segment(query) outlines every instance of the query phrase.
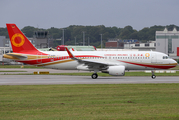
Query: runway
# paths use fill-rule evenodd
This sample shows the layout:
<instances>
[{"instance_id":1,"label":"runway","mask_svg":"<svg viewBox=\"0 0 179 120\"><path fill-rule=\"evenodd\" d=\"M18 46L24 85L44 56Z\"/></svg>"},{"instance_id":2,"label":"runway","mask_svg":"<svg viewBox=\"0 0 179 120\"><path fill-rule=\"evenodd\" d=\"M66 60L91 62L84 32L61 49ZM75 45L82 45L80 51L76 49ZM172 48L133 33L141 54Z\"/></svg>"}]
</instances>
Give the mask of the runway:
<instances>
[{"instance_id":1,"label":"runway","mask_svg":"<svg viewBox=\"0 0 179 120\"><path fill-rule=\"evenodd\" d=\"M91 76L72 76L54 75L0 75L0 85L40 85L65 84L126 84L145 83L179 83L179 81L178 77L171 76L170 78L169 76L165 77L157 76L157 78L155 79L150 79L152 78L148 76L146 77L124 77L126 76L118 77L100 77L99 75L98 79L91 79Z\"/></svg>"}]
</instances>

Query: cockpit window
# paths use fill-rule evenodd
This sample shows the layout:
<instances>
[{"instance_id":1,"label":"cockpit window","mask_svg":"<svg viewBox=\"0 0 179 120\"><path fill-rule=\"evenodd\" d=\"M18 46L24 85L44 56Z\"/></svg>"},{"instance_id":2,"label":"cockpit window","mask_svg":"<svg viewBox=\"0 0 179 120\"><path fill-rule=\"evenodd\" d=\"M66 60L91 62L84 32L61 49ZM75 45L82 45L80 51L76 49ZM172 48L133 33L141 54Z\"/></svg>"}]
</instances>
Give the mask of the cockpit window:
<instances>
[{"instance_id":1,"label":"cockpit window","mask_svg":"<svg viewBox=\"0 0 179 120\"><path fill-rule=\"evenodd\" d=\"M169 59L169 56L163 56L163 59Z\"/></svg>"}]
</instances>

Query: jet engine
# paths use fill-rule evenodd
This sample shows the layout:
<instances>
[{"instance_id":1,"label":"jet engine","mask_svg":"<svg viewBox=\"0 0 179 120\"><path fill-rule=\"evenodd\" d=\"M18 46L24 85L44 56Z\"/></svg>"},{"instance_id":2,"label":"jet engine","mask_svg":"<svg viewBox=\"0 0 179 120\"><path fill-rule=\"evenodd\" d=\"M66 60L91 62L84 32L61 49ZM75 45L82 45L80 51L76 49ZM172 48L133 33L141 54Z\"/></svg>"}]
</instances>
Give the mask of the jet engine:
<instances>
[{"instance_id":1,"label":"jet engine","mask_svg":"<svg viewBox=\"0 0 179 120\"><path fill-rule=\"evenodd\" d=\"M108 70L109 74L109 75L118 76L124 76L125 74L125 66L109 66Z\"/></svg>"}]
</instances>

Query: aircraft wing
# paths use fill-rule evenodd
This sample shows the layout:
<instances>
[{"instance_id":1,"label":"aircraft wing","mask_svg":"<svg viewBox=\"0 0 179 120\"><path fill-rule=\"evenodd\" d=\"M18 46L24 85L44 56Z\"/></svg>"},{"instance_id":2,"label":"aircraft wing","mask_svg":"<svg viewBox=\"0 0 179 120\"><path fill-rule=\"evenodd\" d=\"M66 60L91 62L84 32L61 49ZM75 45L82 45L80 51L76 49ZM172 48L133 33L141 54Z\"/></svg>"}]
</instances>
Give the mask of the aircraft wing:
<instances>
[{"instance_id":1,"label":"aircraft wing","mask_svg":"<svg viewBox=\"0 0 179 120\"><path fill-rule=\"evenodd\" d=\"M103 62L88 60L82 59L77 59L77 61L81 64L87 65L90 66L96 65L105 66L112 66L116 64L105 63Z\"/></svg>"},{"instance_id":2,"label":"aircraft wing","mask_svg":"<svg viewBox=\"0 0 179 120\"><path fill-rule=\"evenodd\" d=\"M108 66L112 66L117 65L112 63L108 63L97 61L92 60L94 61L91 60L81 59L76 58L66 47L66 50L68 53L71 59L78 61L79 64L83 64L83 66L88 66L88 68L95 68L100 70L104 70L108 68Z\"/></svg>"}]
</instances>

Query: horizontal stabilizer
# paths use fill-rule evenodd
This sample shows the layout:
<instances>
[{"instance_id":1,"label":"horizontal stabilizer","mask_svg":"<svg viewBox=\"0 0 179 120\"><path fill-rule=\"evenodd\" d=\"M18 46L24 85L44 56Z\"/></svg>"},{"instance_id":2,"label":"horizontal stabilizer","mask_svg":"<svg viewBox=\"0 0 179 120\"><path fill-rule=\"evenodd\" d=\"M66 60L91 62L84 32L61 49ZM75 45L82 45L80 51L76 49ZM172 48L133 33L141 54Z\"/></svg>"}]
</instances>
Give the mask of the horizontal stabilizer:
<instances>
[{"instance_id":1,"label":"horizontal stabilizer","mask_svg":"<svg viewBox=\"0 0 179 120\"><path fill-rule=\"evenodd\" d=\"M26 60L27 58L27 56L23 55L16 54L12 53L8 53L3 55L7 57L9 56L10 57L14 57L21 60Z\"/></svg>"}]
</instances>

